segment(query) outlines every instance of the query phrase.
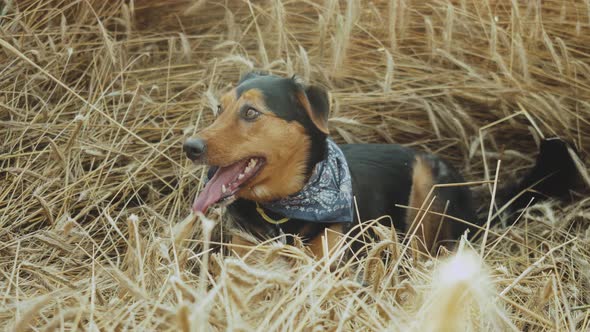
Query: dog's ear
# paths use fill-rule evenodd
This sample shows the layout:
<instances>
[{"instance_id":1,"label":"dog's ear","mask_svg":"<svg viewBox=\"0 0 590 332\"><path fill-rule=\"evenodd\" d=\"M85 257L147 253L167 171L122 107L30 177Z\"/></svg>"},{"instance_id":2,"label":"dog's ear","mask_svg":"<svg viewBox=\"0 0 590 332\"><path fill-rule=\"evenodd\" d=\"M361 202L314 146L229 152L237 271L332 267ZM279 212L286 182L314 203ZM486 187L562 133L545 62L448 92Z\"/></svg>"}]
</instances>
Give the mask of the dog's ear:
<instances>
[{"instance_id":1,"label":"dog's ear","mask_svg":"<svg viewBox=\"0 0 590 332\"><path fill-rule=\"evenodd\" d=\"M262 76L267 76L268 74L267 72L261 71L250 71L240 77L238 84L239 85L244 82L257 77Z\"/></svg>"},{"instance_id":2,"label":"dog's ear","mask_svg":"<svg viewBox=\"0 0 590 332\"><path fill-rule=\"evenodd\" d=\"M328 125L328 119L330 107L330 101L328 92L319 86L307 86L304 90L304 98L300 98L305 109L313 123L319 130L327 135L329 134Z\"/></svg>"}]
</instances>

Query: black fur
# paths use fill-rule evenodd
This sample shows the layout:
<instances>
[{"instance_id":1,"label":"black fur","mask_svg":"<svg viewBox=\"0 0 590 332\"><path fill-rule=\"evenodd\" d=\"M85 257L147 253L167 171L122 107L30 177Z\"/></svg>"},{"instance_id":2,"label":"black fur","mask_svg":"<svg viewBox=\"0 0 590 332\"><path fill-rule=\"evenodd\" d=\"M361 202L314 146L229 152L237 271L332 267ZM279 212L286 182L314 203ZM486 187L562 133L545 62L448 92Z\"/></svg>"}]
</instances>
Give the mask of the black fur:
<instances>
[{"instance_id":1,"label":"black fur","mask_svg":"<svg viewBox=\"0 0 590 332\"><path fill-rule=\"evenodd\" d=\"M580 181L580 177L573 160L568 151L569 144L559 139L552 138L541 141L540 150L534 166L518 185L509 186L505 191L503 199L506 201L518 195L522 190L530 188L517 198L511 206L511 211L516 211L525 207L532 201L536 201L548 198L568 199L570 194L570 189L577 187ZM572 149L574 153L578 152Z\"/></svg>"},{"instance_id":2,"label":"black fur","mask_svg":"<svg viewBox=\"0 0 590 332\"><path fill-rule=\"evenodd\" d=\"M297 93L302 92L311 92L307 96L314 111L325 113L325 118L329 112L327 98L322 96L319 88L313 87L308 87L307 90L298 82L296 78L284 78L257 72L249 73L242 77L236 91L238 99L245 92L251 89L255 89L259 90L263 93L267 107L279 117L287 121L296 121L302 125L306 130L307 135L309 136L312 148L310 154L307 165L307 172L311 173L315 164L324 159L327 147L326 142L327 135L320 131L313 123L307 114L303 106L297 98Z\"/></svg>"},{"instance_id":3,"label":"black fur","mask_svg":"<svg viewBox=\"0 0 590 332\"><path fill-rule=\"evenodd\" d=\"M406 210L395 205L407 205L412 185L412 175L416 151L399 145L389 144L344 144L341 148L346 158L351 172L354 194L356 198L360 220L355 216L355 221L346 227L347 229L361 221L375 219L384 216L391 216L384 222L392 221L396 228L404 231ZM255 72L242 77L236 91L238 99L244 92L255 88L263 93L267 107L279 117L287 121L296 121L304 127L311 141L311 147L306 176L310 176L315 164L325 158L327 136L314 125L296 96L303 91L306 95L314 112L326 122L329 111L329 101L327 93L321 88L314 86L303 86L294 78L286 78ZM301 220L291 220L279 226L269 224L256 212L256 203L240 199L228 206L228 211L236 223L249 232L265 237L278 236L281 232L300 236L309 239L322 232L330 223L311 223ZM461 188L446 188L436 193L443 198L451 201L449 208L457 217L471 221L476 220L469 189ZM461 176L451 167L435 156L424 155L431 164L434 171L444 168L446 173L434 174L447 181L463 182ZM467 228L464 224L455 223L455 232L458 236ZM265 212L275 220L284 217L271 212Z\"/></svg>"},{"instance_id":4,"label":"black fur","mask_svg":"<svg viewBox=\"0 0 590 332\"><path fill-rule=\"evenodd\" d=\"M439 184L464 182L463 178L453 167L436 156L417 152L413 149L393 144L345 144L340 146L347 160L350 170L360 220L355 216L355 220L345 230L349 229L360 222L388 216L392 219L384 218L385 223L390 220L397 229L405 231L406 210L395 205L407 205L412 188L412 177L415 158L419 155L430 166L435 183ZM310 176L314 166L325 157L327 136L314 125L296 96L298 92L304 91L313 109L322 119L327 121L329 109L328 95L323 89L313 86L303 86L294 78L284 78L254 71L242 77L236 90L238 97L250 88L262 91L267 107L278 116L286 121L296 121L304 127L311 142L311 147L306 176ZM510 190L504 190L512 196L527 187L532 186L537 190L553 196L566 196L578 176L573 162L567 153L567 144L559 140L544 142L536 166L526 177ZM249 232L262 238L269 238L284 234L296 235L306 239L310 239L321 233L330 223L311 223L301 220L291 220L278 226L267 223L258 213L254 202L240 199L228 206L228 211L237 225ZM446 214L476 224L484 224L476 216L471 191L464 186L438 188L433 194L446 205ZM448 219L444 220L452 223L452 235L456 240L470 227L465 224ZM515 207L520 208L534 195L538 196L543 194L529 192L516 202ZM268 215L275 220L284 217L266 210Z\"/></svg>"}]
</instances>

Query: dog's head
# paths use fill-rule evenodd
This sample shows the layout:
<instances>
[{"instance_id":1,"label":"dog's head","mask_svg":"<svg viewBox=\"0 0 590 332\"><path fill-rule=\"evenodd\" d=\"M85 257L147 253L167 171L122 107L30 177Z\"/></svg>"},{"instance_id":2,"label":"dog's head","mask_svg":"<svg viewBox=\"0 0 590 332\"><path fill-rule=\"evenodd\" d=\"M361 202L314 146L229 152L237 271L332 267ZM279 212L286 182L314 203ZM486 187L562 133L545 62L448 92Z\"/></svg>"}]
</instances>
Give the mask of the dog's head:
<instances>
[{"instance_id":1,"label":"dog's head","mask_svg":"<svg viewBox=\"0 0 590 332\"><path fill-rule=\"evenodd\" d=\"M215 173L194 202L193 209L204 213L211 205L222 202L226 203L238 198L261 202L273 200L288 196L301 190L312 171L314 165L324 157L326 148L327 124L329 109L329 97L323 89L313 86L305 86L293 78L286 78L258 73L249 73L240 80L237 87L223 95L220 99L217 119L208 127L202 130L197 137L189 138L183 147L189 159L212 166Z\"/></svg>"}]
</instances>

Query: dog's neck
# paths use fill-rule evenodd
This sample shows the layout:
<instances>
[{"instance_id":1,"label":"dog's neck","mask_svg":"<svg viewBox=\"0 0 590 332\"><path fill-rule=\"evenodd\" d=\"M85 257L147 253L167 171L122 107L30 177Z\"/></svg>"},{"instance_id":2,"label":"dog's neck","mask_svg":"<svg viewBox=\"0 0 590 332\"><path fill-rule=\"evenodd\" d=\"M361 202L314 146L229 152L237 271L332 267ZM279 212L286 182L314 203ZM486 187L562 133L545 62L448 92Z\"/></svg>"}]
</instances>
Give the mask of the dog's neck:
<instances>
[{"instance_id":1,"label":"dog's neck","mask_svg":"<svg viewBox=\"0 0 590 332\"><path fill-rule=\"evenodd\" d=\"M309 132L310 142L311 142L310 146L309 157L307 162L306 173L306 179L308 180L312 174L316 164L324 160L327 156L327 135L324 134L316 130L315 132Z\"/></svg>"},{"instance_id":2,"label":"dog's neck","mask_svg":"<svg viewBox=\"0 0 590 332\"><path fill-rule=\"evenodd\" d=\"M326 157L316 165L311 175L302 189L293 194L275 201L259 203L264 209L273 211L288 218L305 220L313 222L349 222L353 220L352 205L352 180L350 170L343 151L331 140L326 140ZM277 221L268 219L269 223L277 223Z\"/></svg>"}]
</instances>

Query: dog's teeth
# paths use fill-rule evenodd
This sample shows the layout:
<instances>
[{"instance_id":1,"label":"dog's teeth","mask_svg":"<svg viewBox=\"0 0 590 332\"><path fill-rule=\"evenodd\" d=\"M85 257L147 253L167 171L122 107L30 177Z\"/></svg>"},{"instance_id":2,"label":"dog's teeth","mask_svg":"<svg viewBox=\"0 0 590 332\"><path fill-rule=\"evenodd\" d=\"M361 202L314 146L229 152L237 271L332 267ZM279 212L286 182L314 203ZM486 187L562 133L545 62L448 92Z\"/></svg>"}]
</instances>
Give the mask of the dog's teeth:
<instances>
[{"instance_id":1,"label":"dog's teeth","mask_svg":"<svg viewBox=\"0 0 590 332\"><path fill-rule=\"evenodd\" d=\"M242 180L240 179L244 178L244 174L239 174L238 176L238 180Z\"/></svg>"},{"instance_id":2,"label":"dog's teeth","mask_svg":"<svg viewBox=\"0 0 590 332\"><path fill-rule=\"evenodd\" d=\"M257 164L257 159L256 159L253 158L249 160L247 165L243 172L245 175L245 173L249 173Z\"/></svg>"},{"instance_id":3,"label":"dog's teeth","mask_svg":"<svg viewBox=\"0 0 590 332\"><path fill-rule=\"evenodd\" d=\"M227 189L225 185L222 185L222 193L226 193Z\"/></svg>"}]
</instances>

